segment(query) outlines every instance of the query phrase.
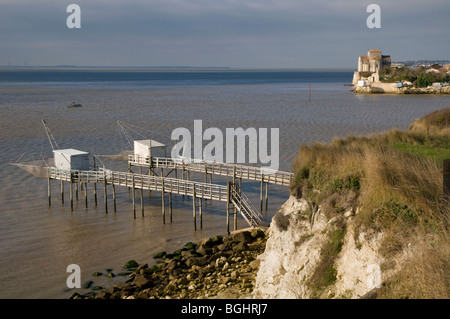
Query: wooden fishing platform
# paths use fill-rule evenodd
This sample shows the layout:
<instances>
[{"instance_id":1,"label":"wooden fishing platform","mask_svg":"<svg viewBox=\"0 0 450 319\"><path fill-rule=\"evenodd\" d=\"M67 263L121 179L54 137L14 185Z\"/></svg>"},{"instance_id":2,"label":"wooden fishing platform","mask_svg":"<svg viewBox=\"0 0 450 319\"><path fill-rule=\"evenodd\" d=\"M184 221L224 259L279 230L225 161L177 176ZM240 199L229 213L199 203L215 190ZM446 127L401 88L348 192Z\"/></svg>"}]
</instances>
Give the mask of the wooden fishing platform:
<instances>
[{"instance_id":1,"label":"wooden fishing platform","mask_svg":"<svg viewBox=\"0 0 450 319\"><path fill-rule=\"evenodd\" d=\"M116 186L127 187L132 192L133 214L136 219L136 206L135 191L139 190L142 217L144 214L144 203L143 194L144 190L161 192L162 218L164 224L166 219L165 194L169 196L169 216L172 223L172 194L192 197L194 228L197 229L197 206L199 211L200 223L202 229L202 200L211 200L227 202L227 231L230 232L230 208L234 216L234 230L237 230L237 211L243 217L250 227L258 226L262 221L263 201L263 186L266 185L265 202L267 211L268 199L268 187L269 183L285 186L290 185L293 177L292 173L280 171L271 171L265 168L251 166L201 161L193 159L158 157L152 156L152 148L165 148L165 145L153 140L134 140L134 154L128 157L128 172L115 171L101 167L96 167L96 155L93 159L93 169L89 164L89 153L73 149L60 149L57 144L46 122L42 120L49 140L53 150L54 158L44 164L13 163L37 177L46 177L48 181L48 203L51 207L51 180L60 180L61 198L64 204L64 182L69 182L70 188L70 207L73 212L74 188L75 184L75 196L78 200L78 188L84 189L84 195L86 208L88 207L87 184L93 184L95 205L97 205L97 184L102 185L104 190L104 200L105 212L108 213L108 185L112 185L112 194L114 206L116 212ZM260 210L256 209L242 190L242 179L261 181L260 198ZM231 177L233 179L224 185L212 183L213 175ZM190 172L204 173L204 182L190 180ZM134 166L139 167L140 173L131 172ZM142 174L144 167L148 169L146 174ZM168 177L173 172L175 177ZM180 171L181 179L177 177Z\"/></svg>"},{"instance_id":2,"label":"wooden fishing platform","mask_svg":"<svg viewBox=\"0 0 450 319\"><path fill-rule=\"evenodd\" d=\"M87 184L90 183L94 184L94 192L95 202L97 205L97 184L103 185L104 191L104 197L105 211L108 212L107 197L107 185L112 185L114 206L114 211L116 211L116 205L115 186L129 187L132 191L134 219L136 216L136 210L135 189L140 190L141 210L144 217L143 194L143 190L154 191L160 191L162 198L162 211L163 223L165 223L165 194L169 194L169 205L170 221L172 221L172 194L188 196L193 197L193 209L194 227L197 228L196 215L196 198L198 202L200 221L200 226L202 229L202 199L221 201L227 203L227 229L229 232L229 214L230 208L234 208L234 228L236 229L237 217L236 210L242 216L251 227L258 226L261 221L261 214L253 205L248 197L241 190L239 185L228 182L227 185L221 185L146 174L139 174L128 172L119 172L106 169L90 170L69 170L59 169L55 167L48 167L48 189L49 205L51 205L51 191L50 180L60 180L62 199L64 202L64 190L63 181L70 182L70 194L71 208L73 211L73 184L77 186L76 193L78 198L78 184L84 185L86 208L87 206Z\"/></svg>"}]
</instances>

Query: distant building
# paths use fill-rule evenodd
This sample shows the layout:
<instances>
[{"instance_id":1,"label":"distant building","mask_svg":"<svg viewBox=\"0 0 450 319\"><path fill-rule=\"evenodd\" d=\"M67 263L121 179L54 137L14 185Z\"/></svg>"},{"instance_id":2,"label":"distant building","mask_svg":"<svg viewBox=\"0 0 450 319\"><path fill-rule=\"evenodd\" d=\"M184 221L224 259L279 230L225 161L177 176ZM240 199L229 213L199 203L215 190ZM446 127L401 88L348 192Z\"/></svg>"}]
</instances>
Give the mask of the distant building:
<instances>
[{"instance_id":1,"label":"distant building","mask_svg":"<svg viewBox=\"0 0 450 319\"><path fill-rule=\"evenodd\" d=\"M391 57L387 55L382 55L382 51L375 49L370 50L366 56L359 56L358 61L358 71L354 73L353 80L352 84L357 85L359 81L364 81L367 83L375 83L379 82L379 72L385 67L391 65Z\"/></svg>"}]
</instances>

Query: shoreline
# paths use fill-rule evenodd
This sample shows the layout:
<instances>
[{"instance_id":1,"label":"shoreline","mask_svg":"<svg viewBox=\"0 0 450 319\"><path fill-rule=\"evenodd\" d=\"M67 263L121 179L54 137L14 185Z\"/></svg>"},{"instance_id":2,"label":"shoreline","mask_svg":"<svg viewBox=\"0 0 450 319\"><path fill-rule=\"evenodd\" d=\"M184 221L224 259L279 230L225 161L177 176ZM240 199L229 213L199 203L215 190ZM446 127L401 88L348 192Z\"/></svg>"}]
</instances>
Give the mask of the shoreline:
<instances>
[{"instance_id":1,"label":"shoreline","mask_svg":"<svg viewBox=\"0 0 450 319\"><path fill-rule=\"evenodd\" d=\"M420 88L410 87L404 87L398 88L395 83L373 83L369 86L354 86L352 91L356 94L383 94L410 95L446 95L450 94L450 86L443 87L439 88L433 87Z\"/></svg>"},{"instance_id":2,"label":"shoreline","mask_svg":"<svg viewBox=\"0 0 450 319\"><path fill-rule=\"evenodd\" d=\"M251 299L259 266L258 256L264 252L267 239L267 229L257 228L247 228L232 232L226 236L219 235L203 239L197 243L189 242L182 247L169 254L164 251L152 256L156 263L152 265L145 263L139 264L133 260L128 261L124 266L124 272L130 272L126 281L115 284L109 288L93 287L90 292L83 294L75 292L68 299L203 299L207 298L216 299Z\"/></svg>"}]
</instances>

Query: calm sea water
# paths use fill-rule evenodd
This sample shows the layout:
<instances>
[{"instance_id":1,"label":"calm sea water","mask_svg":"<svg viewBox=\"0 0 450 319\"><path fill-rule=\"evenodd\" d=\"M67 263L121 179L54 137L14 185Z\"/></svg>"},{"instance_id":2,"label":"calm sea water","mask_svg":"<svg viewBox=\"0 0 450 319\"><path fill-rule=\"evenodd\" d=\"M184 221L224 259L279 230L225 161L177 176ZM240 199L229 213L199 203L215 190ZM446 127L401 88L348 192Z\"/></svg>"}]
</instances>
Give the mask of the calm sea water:
<instances>
[{"instance_id":1,"label":"calm sea water","mask_svg":"<svg viewBox=\"0 0 450 319\"><path fill-rule=\"evenodd\" d=\"M162 250L171 251L188 242L225 232L225 204L207 201L204 205L203 230L194 231L192 216L192 201L188 198L174 196L174 210L173 223L162 224L160 193L145 194L145 217L140 217L139 200L137 218L133 219L131 196L126 189L117 189L117 213L112 212L112 200L109 196L109 213L105 215L102 189L98 188L99 204L95 208L92 189L88 189L89 209L85 208L82 192L71 213L66 184L66 204L61 203L58 181L52 183L52 207L47 206L47 180L37 178L9 163L51 156L51 148L40 120L45 118L60 148L76 148L96 155L117 153L126 147L126 142L116 120L126 122L130 134L142 138L152 138L171 146L170 134L176 127L185 127L193 131L193 120L203 120L203 128L216 127L225 132L225 128L280 128L280 169L289 171L300 145L317 141L330 141L333 137L375 133L394 128L404 129L415 119L427 113L450 105L450 98L443 96L354 95L345 84L351 81L353 72L330 72L215 70L75 69L2 69L0 73L0 277L0 298L66 298L72 293L66 286L68 264L78 264L81 268L82 281L93 280L95 285L108 286L124 278L92 277L93 272L106 272L107 267L117 274L128 259L152 263L152 255ZM288 196L288 188L270 185L269 208L265 216L266 225ZM259 183L244 181L244 190L258 208L259 204ZM125 171L127 163L103 160L107 167ZM83 108L70 109L65 106L73 101L83 103ZM226 183L225 179L215 177L214 183ZM240 220L238 227L246 227L245 221ZM311 83L311 101L307 100ZM200 181L203 175L194 176Z\"/></svg>"}]
</instances>

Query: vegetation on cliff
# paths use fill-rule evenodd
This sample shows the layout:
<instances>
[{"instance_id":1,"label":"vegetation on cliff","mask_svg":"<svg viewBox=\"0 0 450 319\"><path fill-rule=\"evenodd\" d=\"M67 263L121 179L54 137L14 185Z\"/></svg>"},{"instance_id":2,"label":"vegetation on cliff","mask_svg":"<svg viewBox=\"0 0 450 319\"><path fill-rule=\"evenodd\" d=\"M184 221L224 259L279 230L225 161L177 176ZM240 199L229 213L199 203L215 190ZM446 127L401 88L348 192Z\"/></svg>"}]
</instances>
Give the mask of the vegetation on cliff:
<instances>
[{"instance_id":1,"label":"vegetation on cliff","mask_svg":"<svg viewBox=\"0 0 450 319\"><path fill-rule=\"evenodd\" d=\"M405 66L398 68L386 67L381 71L380 76L380 80L384 82L398 82L407 81L411 82L414 86L420 88L430 86L435 82L439 82L442 83L450 81L450 74L447 73L449 69L448 67L441 67L438 65L433 65L431 68L427 69L425 67L421 67L416 69L412 69Z\"/></svg>"},{"instance_id":2,"label":"vegetation on cliff","mask_svg":"<svg viewBox=\"0 0 450 319\"><path fill-rule=\"evenodd\" d=\"M359 232L370 230L375 233L384 233L380 252L387 261L402 259L401 270L394 276L384 281L379 296L386 298L450 298L450 206L443 192L442 170L443 160L450 157L450 107L431 113L415 121L404 132L396 129L372 136L337 138L329 144L316 143L310 146L302 146L293 166L295 174L295 178L291 186L291 193L321 207L321 211L330 219L350 210L355 211L356 232L354 237L357 243ZM382 264L382 270L395 267L390 261ZM328 270L333 270L330 263Z\"/></svg>"}]
</instances>

